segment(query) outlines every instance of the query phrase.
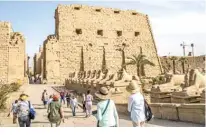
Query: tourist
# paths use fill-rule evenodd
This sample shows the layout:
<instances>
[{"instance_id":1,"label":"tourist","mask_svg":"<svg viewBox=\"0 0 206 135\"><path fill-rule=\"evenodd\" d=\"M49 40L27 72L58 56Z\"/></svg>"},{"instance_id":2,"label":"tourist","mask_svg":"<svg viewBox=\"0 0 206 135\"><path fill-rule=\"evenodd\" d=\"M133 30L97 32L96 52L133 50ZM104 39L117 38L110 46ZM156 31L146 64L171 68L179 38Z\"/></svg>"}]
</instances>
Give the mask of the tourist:
<instances>
[{"instance_id":1,"label":"tourist","mask_svg":"<svg viewBox=\"0 0 206 135\"><path fill-rule=\"evenodd\" d=\"M86 107L85 106L86 102L86 98L84 92L82 95L82 100L83 98L82 102L83 108L83 112L86 112Z\"/></svg>"},{"instance_id":2,"label":"tourist","mask_svg":"<svg viewBox=\"0 0 206 135\"><path fill-rule=\"evenodd\" d=\"M34 109L31 103L27 100L28 96L29 95L23 94L21 94L20 97L20 101L18 103L16 113L17 111L18 120L20 128L21 127L26 127L24 126L29 127L31 126L31 119L29 115L30 110L31 108Z\"/></svg>"},{"instance_id":3,"label":"tourist","mask_svg":"<svg viewBox=\"0 0 206 135\"><path fill-rule=\"evenodd\" d=\"M98 121L97 123L97 127L115 127L119 126L119 119L115 104L114 105L114 101L110 99L110 97L111 95L106 87L101 87L99 91L95 93L95 96L99 98L101 100L97 105L97 113L96 117Z\"/></svg>"},{"instance_id":4,"label":"tourist","mask_svg":"<svg viewBox=\"0 0 206 135\"><path fill-rule=\"evenodd\" d=\"M67 92L66 97L67 105L68 109L70 105L71 93Z\"/></svg>"},{"instance_id":5,"label":"tourist","mask_svg":"<svg viewBox=\"0 0 206 135\"><path fill-rule=\"evenodd\" d=\"M17 122L17 112L18 100L15 100L15 101L12 105L11 111L9 112L8 117L9 117L11 112L13 112L13 124L16 124Z\"/></svg>"},{"instance_id":6,"label":"tourist","mask_svg":"<svg viewBox=\"0 0 206 135\"><path fill-rule=\"evenodd\" d=\"M49 100L48 97L47 91L46 88L42 94L42 100L44 107L45 108L46 108L48 100Z\"/></svg>"},{"instance_id":7,"label":"tourist","mask_svg":"<svg viewBox=\"0 0 206 135\"><path fill-rule=\"evenodd\" d=\"M128 106L128 111L129 111L131 116L130 116L132 121L133 127L143 127L146 119L145 115L145 111L144 98L140 91L140 88L138 84L134 81L130 82L128 87L127 88L128 92L132 93L133 94L129 97Z\"/></svg>"},{"instance_id":8,"label":"tourist","mask_svg":"<svg viewBox=\"0 0 206 135\"><path fill-rule=\"evenodd\" d=\"M65 93L66 92L62 91L60 93L60 101L62 105L62 100L65 105Z\"/></svg>"},{"instance_id":9,"label":"tourist","mask_svg":"<svg viewBox=\"0 0 206 135\"><path fill-rule=\"evenodd\" d=\"M50 94L49 99L47 104L49 105L53 100L53 95L51 95Z\"/></svg>"},{"instance_id":10,"label":"tourist","mask_svg":"<svg viewBox=\"0 0 206 135\"><path fill-rule=\"evenodd\" d=\"M73 95L70 101L70 104L72 111L73 116L77 115L76 114L76 108L78 108L78 103L76 97Z\"/></svg>"},{"instance_id":11,"label":"tourist","mask_svg":"<svg viewBox=\"0 0 206 135\"><path fill-rule=\"evenodd\" d=\"M87 91L86 100L86 106L85 104L86 110L86 117L90 117L92 113L92 105L93 97L90 93L90 90Z\"/></svg>"},{"instance_id":12,"label":"tourist","mask_svg":"<svg viewBox=\"0 0 206 135\"><path fill-rule=\"evenodd\" d=\"M63 110L60 102L59 101L59 97L56 95L53 96L53 101L49 104L47 112L48 112L48 118L50 122L51 126L51 127L56 126L56 127L60 126L62 120L63 121L64 121L63 116L64 118L63 114Z\"/></svg>"}]
</instances>

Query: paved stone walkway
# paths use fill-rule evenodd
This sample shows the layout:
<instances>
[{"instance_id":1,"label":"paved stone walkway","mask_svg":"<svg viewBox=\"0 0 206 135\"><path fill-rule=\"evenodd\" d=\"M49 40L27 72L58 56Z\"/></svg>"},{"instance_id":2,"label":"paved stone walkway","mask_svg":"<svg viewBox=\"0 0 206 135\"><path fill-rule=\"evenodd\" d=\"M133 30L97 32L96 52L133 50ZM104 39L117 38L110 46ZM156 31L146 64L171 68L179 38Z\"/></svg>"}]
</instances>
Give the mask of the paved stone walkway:
<instances>
[{"instance_id":1,"label":"paved stone walkway","mask_svg":"<svg viewBox=\"0 0 206 135\"><path fill-rule=\"evenodd\" d=\"M47 110L43 108L43 106L41 100L41 94L45 88L46 89L47 89L49 95L57 92L50 87L52 86L46 85L27 85L25 88L25 93L29 95L30 96L29 99L35 108L37 113L36 118L36 119L32 121L32 127L48 127L51 125L50 124L47 118ZM65 123L61 123L61 127L95 127L96 125L96 121L95 117L91 116L90 118L85 118L85 115L80 107L77 110L77 112L75 117L72 116L72 113L70 108L66 108L66 105L63 105L64 107ZM193 124L191 123L178 122L165 120L153 119L153 120L146 124L145 126L148 127L200 127L204 125ZM128 116L120 115L119 114L120 120L120 127L131 127L132 125L128 118ZM15 124L12 124L12 118L6 118L2 119L1 117L1 124L0 126L7 127L16 127L19 125Z\"/></svg>"}]
</instances>

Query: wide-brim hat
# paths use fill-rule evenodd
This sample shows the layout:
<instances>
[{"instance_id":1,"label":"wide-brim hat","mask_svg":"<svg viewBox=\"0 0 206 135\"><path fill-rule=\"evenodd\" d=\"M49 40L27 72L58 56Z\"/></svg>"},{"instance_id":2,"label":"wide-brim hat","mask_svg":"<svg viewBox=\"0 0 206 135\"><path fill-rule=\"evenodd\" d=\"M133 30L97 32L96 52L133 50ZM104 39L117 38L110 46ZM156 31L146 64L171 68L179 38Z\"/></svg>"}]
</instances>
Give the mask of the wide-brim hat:
<instances>
[{"instance_id":1,"label":"wide-brim hat","mask_svg":"<svg viewBox=\"0 0 206 135\"><path fill-rule=\"evenodd\" d=\"M109 88L103 87L101 87L99 91L95 93L95 96L99 98L100 99L110 99L111 95L111 94L108 89Z\"/></svg>"},{"instance_id":2,"label":"wide-brim hat","mask_svg":"<svg viewBox=\"0 0 206 135\"><path fill-rule=\"evenodd\" d=\"M139 92L140 92L140 87L137 82L138 81L132 80L126 88L128 92L134 93Z\"/></svg>"},{"instance_id":3,"label":"wide-brim hat","mask_svg":"<svg viewBox=\"0 0 206 135\"><path fill-rule=\"evenodd\" d=\"M26 100L29 96L28 95L23 93L23 94L20 95L20 99L22 100Z\"/></svg>"},{"instance_id":4,"label":"wide-brim hat","mask_svg":"<svg viewBox=\"0 0 206 135\"><path fill-rule=\"evenodd\" d=\"M24 96L29 97L27 94L23 93L20 95L20 98Z\"/></svg>"}]
</instances>

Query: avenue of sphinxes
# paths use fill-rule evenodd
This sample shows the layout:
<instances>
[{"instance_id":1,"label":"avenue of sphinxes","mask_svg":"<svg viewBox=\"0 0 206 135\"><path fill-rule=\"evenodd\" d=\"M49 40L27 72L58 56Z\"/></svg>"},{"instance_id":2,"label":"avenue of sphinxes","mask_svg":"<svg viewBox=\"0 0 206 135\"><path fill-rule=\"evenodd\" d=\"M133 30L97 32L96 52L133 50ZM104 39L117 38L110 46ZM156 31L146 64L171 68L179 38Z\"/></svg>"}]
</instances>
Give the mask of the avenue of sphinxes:
<instances>
[{"instance_id":1,"label":"avenue of sphinxes","mask_svg":"<svg viewBox=\"0 0 206 135\"><path fill-rule=\"evenodd\" d=\"M27 85L27 88L43 87L44 90L48 88L53 90L57 93L61 91L70 91L74 92L78 99L90 89L92 95L103 87L109 91L110 97L115 102L118 112L127 113L128 97L132 94L126 90L131 81L136 81L144 97L151 107L155 118L165 119L179 121L184 121L205 124L205 91L206 83L205 56L194 56L194 51L192 56L159 56L148 15L132 10L124 10L92 6L71 4L73 5L58 5L54 12L55 32L48 35L31 60L33 63L33 68L29 67L29 57L25 53L25 49L26 43L23 34L13 31L11 23L7 22L0 22L0 85L16 82L27 83L28 79L32 85ZM98 98L94 96L94 102L98 102ZM38 84L49 84L47 85L36 85Z\"/></svg>"},{"instance_id":2,"label":"avenue of sphinxes","mask_svg":"<svg viewBox=\"0 0 206 135\"><path fill-rule=\"evenodd\" d=\"M129 95L126 90L126 88L131 80L136 80L141 87L147 101L151 103L197 103L204 102L205 74L205 56L195 56L175 57L175 59L171 57L158 57L155 42L152 34L152 30L149 21L148 15L136 12L132 10L123 11L123 10L82 5L59 5L55 11L55 32L53 35L49 35L43 43L43 50L40 46L39 52L35 55L34 66L34 73L42 78L42 83L53 84L64 84L68 89L72 89L78 92L86 92L89 88L93 93L102 87L108 88L112 94L111 98L117 103L126 103ZM145 55L148 60L155 64L153 66L146 64L143 68L145 74L139 74L142 76L137 76L137 67L133 65L125 65L128 61L127 57L130 57L134 55L138 56L140 54ZM158 82L154 81L159 78Z\"/></svg>"},{"instance_id":3,"label":"avenue of sphinxes","mask_svg":"<svg viewBox=\"0 0 206 135\"><path fill-rule=\"evenodd\" d=\"M190 78L186 78L191 70L197 69L195 75L197 75L199 70L200 76L204 72L205 56L192 57L192 56L183 57L178 57L174 60L170 57L158 57L156 47L149 21L148 15L131 10L127 10L125 11L117 9L99 7L95 7L83 5L59 5L55 11L55 33L47 37L47 38L43 43L43 47L39 46L39 52L34 55L34 77L41 77L41 83L54 84L64 84L68 89L82 90L92 89L94 93L99 87L106 87L114 93L118 93L126 99L128 93L124 93L126 87L131 80L136 80L142 87L145 93L149 93L148 98L149 102L162 103L181 102L185 103L196 102L200 102L200 96L202 89L199 92L199 86L193 91L198 91L195 95L190 92L179 99L179 96L175 96L172 92L185 93L185 88L190 87L185 84L186 80L191 80L192 76L190 74ZM125 65L128 61L127 57L130 57L134 55L138 56L140 54L146 55L144 56L155 65L145 65L143 68L144 74L142 79L137 74L137 68L133 65ZM151 80L159 77L165 80L157 84L153 84L155 80ZM191 85L195 83L201 83L193 77ZM202 87L206 84L203 80L200 85ZM190 98L197 99L194 101L190 101ZM200 78L204 79L204 75Z\"/></svg>"}]
</instances>

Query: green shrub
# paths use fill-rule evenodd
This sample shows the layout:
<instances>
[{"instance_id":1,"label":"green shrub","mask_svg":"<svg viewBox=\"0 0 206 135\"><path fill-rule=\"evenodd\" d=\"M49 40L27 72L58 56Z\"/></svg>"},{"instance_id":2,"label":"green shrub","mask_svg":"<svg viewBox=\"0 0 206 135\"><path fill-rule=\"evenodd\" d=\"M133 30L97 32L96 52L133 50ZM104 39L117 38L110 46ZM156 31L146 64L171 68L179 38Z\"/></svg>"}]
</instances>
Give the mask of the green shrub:
<instances>
[{"instance_id":1,"label":"green shrub","mask_svg":"<svg viewBox=\"0 0 206 135\"><path fill-rule=\"evenodd\" d=\"M5 109L6 107L6 102L8 98L8 95L13 92L18 91L20 87L20 84L16 83L12 83L10 84L0 84L0 109Z\"/></svg>"}]
</instances>

